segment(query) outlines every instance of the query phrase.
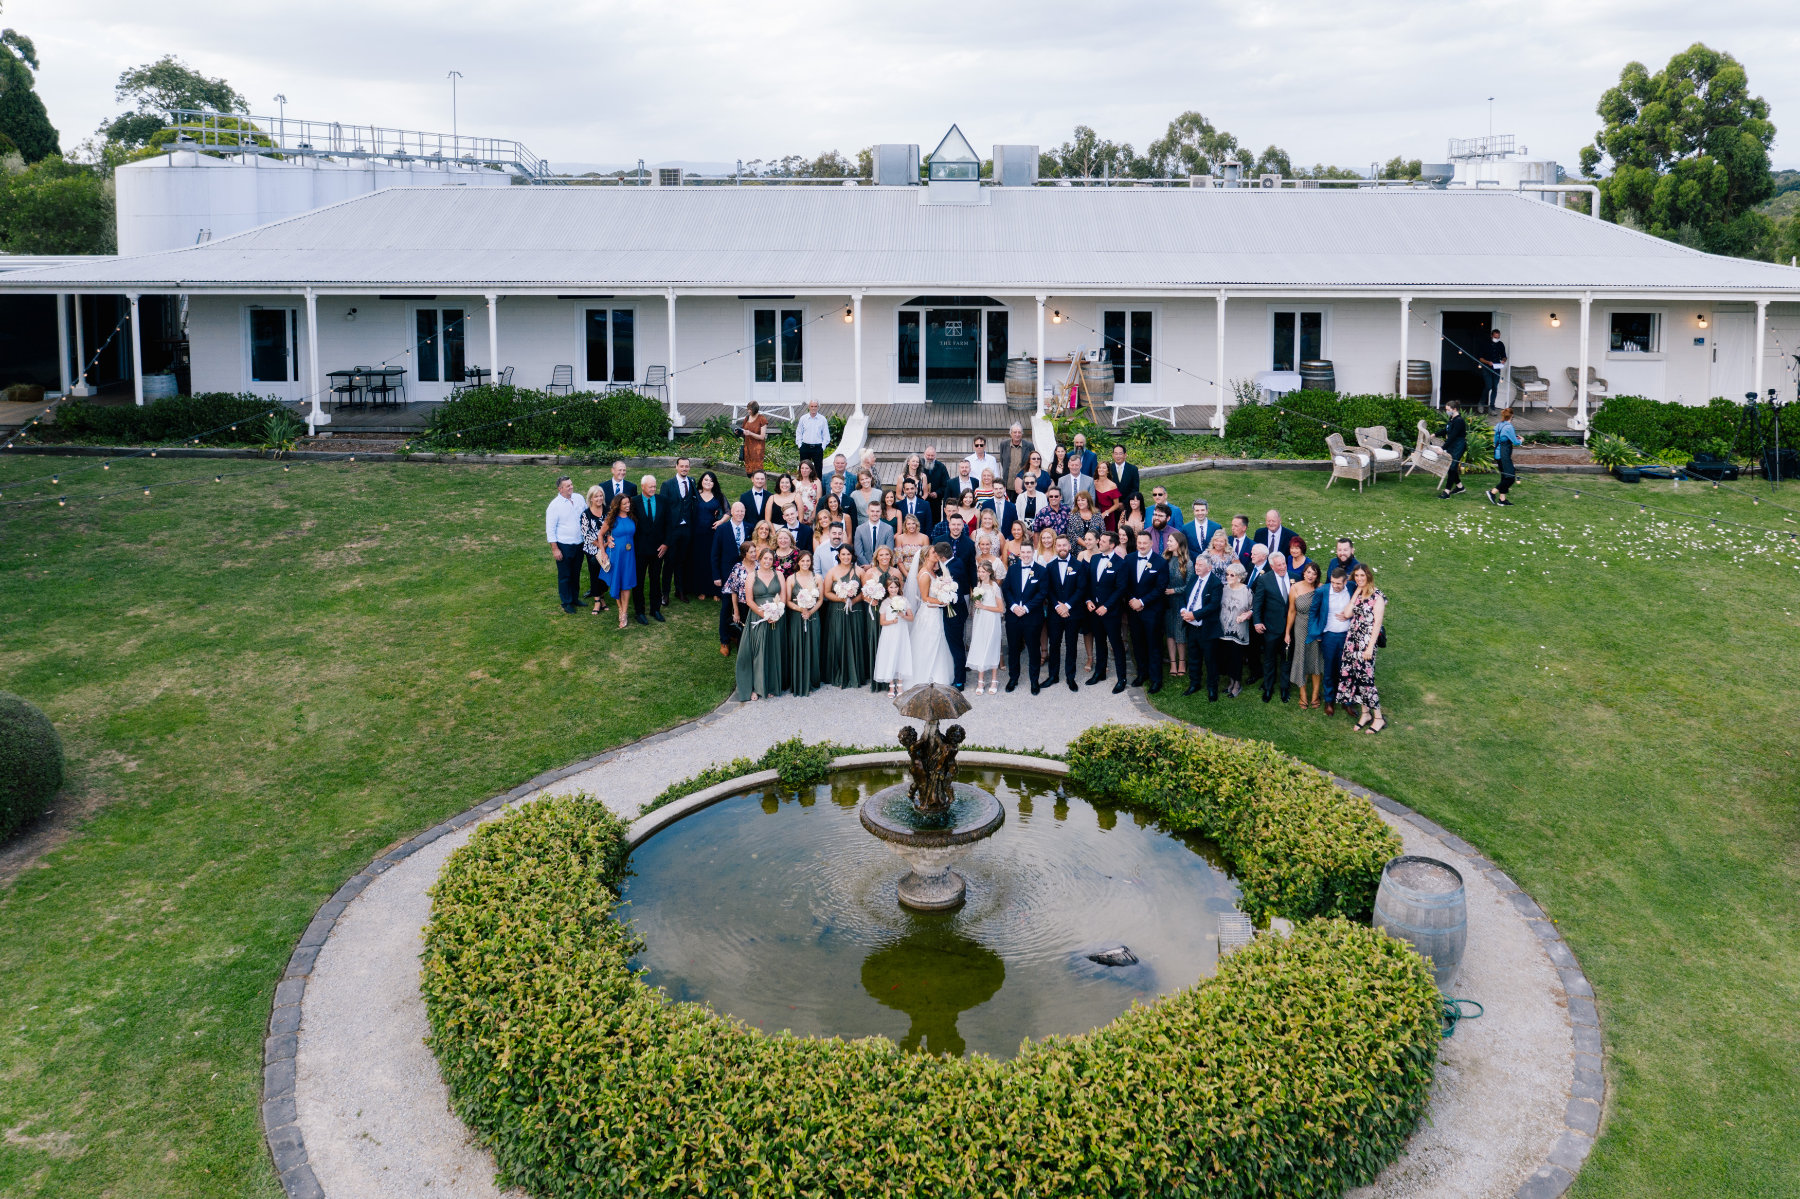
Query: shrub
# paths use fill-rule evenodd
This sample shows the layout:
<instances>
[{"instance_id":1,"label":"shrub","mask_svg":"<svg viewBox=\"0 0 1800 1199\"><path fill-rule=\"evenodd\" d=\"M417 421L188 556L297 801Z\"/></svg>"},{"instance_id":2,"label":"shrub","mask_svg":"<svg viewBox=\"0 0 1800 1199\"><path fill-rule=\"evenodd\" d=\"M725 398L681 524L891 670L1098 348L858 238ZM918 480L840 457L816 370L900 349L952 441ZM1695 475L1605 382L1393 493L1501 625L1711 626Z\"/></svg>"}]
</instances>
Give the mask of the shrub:
<instances>
[{"instance_id":1,"label":"shrub","mask_svg":"<svg viewBox=\"0 0 1800 1199\"><path fill-rule=\"evenodd\" d=\"M1647 456L1654 458L1666 451L1675 451L1691 457L1714 441L1728 445L1728 453L1748 458L1757 457L1766 446L1751 445L1748 436L1738 437L1738 423L1744 407L1731 399L1715 397L1703 406L1654 401L1636 396L1616 396L1607 398L1591 419L1591 430L1620 436L1638 447Z\"/></svg>"},{"instance_id":2,"label":"shrub","mask_svg":"<svg viewBox=\"0 0 1800 1199\"><path fill-rule=\"evenodd\" d=\"M1356 427L1385 426L1392 438L1409 444L1415 439L1417 423L1423 419L1432 433L1441 433L1446 422L1441 413L1410 397L1382 395L1342 395L1328 391L1304 390L1286 394L1270 404L1240 405L1227 414L1226 439L1250 442L1267 456L1323 458L1326 453L1325 437L1334 432L1342 434L1346 443L1354 444Z\"/></svg>"},{"instance_id":3,"label":"shrub","mask_svg":"<svg viewBox=\"0 0 1800 1199\"><path fill-rule=\"evenodd\" d=\"M657 401L629 391L559 395L513 386L489 385L462 390L433 410L425 435L416 441L440 449L456 451L560 451L574 448L630 450L653 448L666 439L670 427L666 413Z\"/></svg>"},{"instance_id":4,"label":"shrub","mask_svg":"<svg viewBox=\"0 0 1800 1199\"><path fill-rule=\"evenodd\" d=\"M60 738L51 722L39 709L17 696L0 691L0 841L40 816L63 783L64 757Z\"/></svg>"},{"instance_id":5,"label":"shrub","mask_svg":"<svg viewBox=\"0 0 1800 1199\"><path fill-rule=\"evenodd\" d=\"M1610 433L1596 431L1591 433L1588 445L1590 455L1594 462L1609 469L1634 465L1640 461L1642 456L1636 447L1624 438Z\"/></svg>"},{"instance_id":6,"label":"shrub","mask_svg":"<svg viewBox=\"0 0 1800 1199\"><path fill-rule=\"evenodd\" d=\"M798 736L770 746L758 759L740 757L726 763L713 765L691 777L671 785L640 809L640 816L676 800L737 777L770 769L778 771L780 787L790 791L822 781L828 776L830 763L840 753L848 751L829 742L808 745Z\"/></svg>"},{"instance_id":7,"label":"shrub","mask_svg":"<svg viewBox=\"0 0 1800 1199\"><path fill-rule=\"evenodd\" d=\"M1331 783L1318 770L1284 755L1267 743L1230 740L1170 722L1151 725L1096 725L1082 732L1069 747L1070 778L1098 795L1154 811L1175 828L1199 830L1218 843L1232 865L1242 891L1241 908L1260 924L1272 915L1295 920L1318 916L1339 916L1361 921L1369 918L1383 865L1402 851L1400 839L1365 802Z\"/></svg>"},{"instance_id":8,"label":"shrub","mask_svg":"<svg viewBox=\"0 0 1800 1199\"><path fill-rule=\"evenodd\" d=\"M633 973L634 938L613 916L624 858L624 822L585 796L544 799L482 827L449 860L435 886L422 975L431 1039L456 1112L494 1154L501 1183L539 1195L1093 1195L1332 1196L1369 1181L1398 1154L1424 1111L1440 1036L1438 995L1422 960L1402 942L1344 921L1310 921L1286 938L1266 937L1224 959L1215 978L1124 1014L1094 1033L1027 1043L1012 1061L903 1054L882 1036L851 1041L766 1035L696 1004L670 1003Z\"/></svg>"},{"instance_id":9,"label":"shrub","mask_svg":"<svg viewBox=\"0 0 1800 1199\"><path fill-rule=\"evenodd\" d=\"M250 394L204 393L196 395L163 397L141 406L104 406L77 398L66 401L57 408L54 427L59 435L74 440L97 441L110 444L135 444L185 441L196 438L209 445L260 445L264 435L263 416L283 406L274 396L259 397Z\"/></svg>"}]
</instances>

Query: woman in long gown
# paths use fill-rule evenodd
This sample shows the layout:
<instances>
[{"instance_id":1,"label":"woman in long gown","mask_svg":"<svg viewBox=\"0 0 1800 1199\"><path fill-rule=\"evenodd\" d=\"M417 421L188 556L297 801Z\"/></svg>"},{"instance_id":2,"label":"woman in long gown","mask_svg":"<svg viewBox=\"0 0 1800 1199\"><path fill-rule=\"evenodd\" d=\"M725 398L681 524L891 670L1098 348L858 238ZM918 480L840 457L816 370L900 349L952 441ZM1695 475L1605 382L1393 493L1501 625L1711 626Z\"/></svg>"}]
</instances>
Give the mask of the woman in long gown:
<instances>
[{"instance_id":1,"label":"woman in long gown","mask_svg":"<svg viewBox=\"0 0 1800 1199\"><path fill-rule=\"evenodd\" d=\"M1106 530L1116 532L1123 512L1123 499L1118 485L1110 476L1110 463L1103 460L1097 465L1093 488L1093 505L1103 520Z\"/></svg>"},{"instance_id":2,"label":"woman in long gown","mask_svg":"<svg viewBox=\"0 0 1800 1199\"><path fill-rule=\"evenodd\" d=\"M764 457L768 435L767 430L769 419L761 414L758 402L752 400L747 406L747 416L740 426L743 437L743 463L746 475L752 475L763 467Z\"/></svg>"},{"instance_id":3,"label":"woman in long gown","mask_svg":"<svg viewBox=\"0 0 1800 1199\"><path fill-rule=\"evenodd\" d=\"M776 569L772 550L764 550L759 556L756 569L748 581L749 608L746 614L748 618L737 665L737 697L740 702L754 701L780 693L782 671L776 629L784 613L786 598L785 581Z\"/></svg>"},{"instance_id":4,"label":"woman in long gown","mask_svg":"<svg viewBox=\"0 0 1800 1199\"><path fill-rule=\"evenodd\" d=\"M1312 614L1313 604L1324 605L1326 593L1319 590L1320 567L1309 560L1303 568L1299 580L1290 589L1286 636L1286 644L1292 648L1290 680L1300 691L1299 708L1319 708L1323 674L1322 633L1316 636L1311 632L1315 623Z\"/></svg>"},{"instance_id":5,"label":"woman in long gown","mask_svg":"<svg viewBox=\"0 0 1800 1199\"><path fill-rule=\"evenodd\" d=\"M773 628L774 651L779 664L782 690L792 689L793 681L788 672L792 657L791 638L794 634L794 625L783 617ZM778 527L775 534L775 569L784 581L792 577L798 568L799 552L789 531L785 528Z\"/></svg>"},{"instance_id":6,"label":"woman in long gown","mask_svg":"<svg viewBox=\"0 0 1800 1199\"><path fill-rule=\"evenodd\" d=\"M822 579L813 569L813 554L801 550L795 571L789 580L787 628L788 663L787 680L790 691L797 696L805 696L817 689L821 681L820 658L822 643L823 596Z\"/></svg>"},{"instance_id":7,"label":"woman in long gown","mask_svg":"<svg viewBox=\"0 0 1800 1199\"><path fill-rule=\"evenodd\" d=\"M975 592L969 599L973 613L969 647L965 665L977 674L976 693L998 693L997 670L1001 655L1003 623L1003 604L1000 587L996 577L996 560L986 559L977 562L977 581Z\"/></svg>"},{"instance_id":8,"label":"woman in long gown","mask_svg":"<svg viewBox=\"0 0 1800 1199\"><path fill-rule=\"evenodd\" d=\"M689 561L685 565L687 594L707 599L720 599L720 589L714 585L712 578L711 554L713 547L713 533L728 517L728 510L716 475L710 470L700 476L697 503L696 535L692 539Z\"/></svg>"},{"instance_id":9,"label":"woman in long gown","mask_svg":"<svg viewBox=\"0 0 1800 1199\"><path fill-rule=\"evenodd\" d=\"M821 676L824 683L839 687L857 687L866 682L866 675L859 681L856 670L857 636L861 630L852 621L862 618L854 599L846 599L841 589L859 584L855 569L853 551L847 543L839 547L837 563L824 576L824 599L825 621L823 629L824 645L821 661Z\"/></svg>"},{"instance_id":10,"label":"woman in long gown","mask_svg":"<svg viewBox=\"0 0 1800 1199\"><path fill-rule=\"evenodd\" d=\"M1354 593L1348 605L1350 625L1343 647L1336 701L1343 705L1357 704L1362 707L1355 726L1359 731L1378 735L1386 726L1375 679L1375 660L1377 645L1385 618L1386 597L1374 584L1374 570L1365 563L1359 563L1353 570Z\"/></svg>"},{"instance_id":11,"label":"woman in long gown","mask_svg":"<svg viewBox=\"0 0 1800 1199\"><path fill-rule=\"evenodd\" d=\"M1168 580L1165 589L1165 611L1164 618L1170 676L1184 676L1192 667L1186 660L1186 644L1185 625L1180 616L1180 611L1186 600L1193 581L1193 572L1190 565L1185 536L1176 535L1168 537L1163 554L1167 564Z\"/></svg>"},{"instance_id":12,"label":"woman in long gown","mask_svg":"<svg viewBox=\"0 0 1800 1199\"><path fill-rule=\"evenodd\" d=\"M943 614L944 601L932 596L932 586L939 576L939 563L935 549L928 548L920 557L919 563L908 583L906 597L915 610L912 634L913 667L912 680L914 685L936 683L947 686L951 684L954 665L945 632ZM967 603L967 597L958 596L956 602Z\"/></svg>"},{"instance_id":13,"label":"woman in long gown","mask_svg":"<svg viewBox=\"0 0 1800 1199\"><path fill-rule=\"evenodd\" d=\"M620 630L627 628L627 604L631 589L637 585L635 542L635 522L632 517L633 501L631 496L622 494L615 499L599 540L601 550L598 556L602 571L602 578L616 600Z\"/></svg>"}]
</instances>

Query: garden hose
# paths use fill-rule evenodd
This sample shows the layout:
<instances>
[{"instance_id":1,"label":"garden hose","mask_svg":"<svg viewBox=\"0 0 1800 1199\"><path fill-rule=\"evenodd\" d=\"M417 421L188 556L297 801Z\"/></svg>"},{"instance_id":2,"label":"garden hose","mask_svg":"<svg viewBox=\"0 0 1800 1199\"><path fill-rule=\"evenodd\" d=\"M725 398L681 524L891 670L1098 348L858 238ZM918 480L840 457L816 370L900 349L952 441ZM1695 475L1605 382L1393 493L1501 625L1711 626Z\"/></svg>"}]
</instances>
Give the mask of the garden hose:
<instances>
[{"instance_id":1,"label":"garden hose","mask_svg":"<svg viewBox=\"0 0 1800 1199\"><path fill-rule=\"evenodd\" d=\"M1475 1019L1484 1014L1483 1004L1471 999L1444 997L1442 1001L1441 1018L1443 1026L1442 1038L1447 1039L1453 1036L1459 1021L1466 1019ZM1471 1013L1465 1011L1463 1005L1472 1005L1475 1010Z\"/></svg>"}]
</instances>

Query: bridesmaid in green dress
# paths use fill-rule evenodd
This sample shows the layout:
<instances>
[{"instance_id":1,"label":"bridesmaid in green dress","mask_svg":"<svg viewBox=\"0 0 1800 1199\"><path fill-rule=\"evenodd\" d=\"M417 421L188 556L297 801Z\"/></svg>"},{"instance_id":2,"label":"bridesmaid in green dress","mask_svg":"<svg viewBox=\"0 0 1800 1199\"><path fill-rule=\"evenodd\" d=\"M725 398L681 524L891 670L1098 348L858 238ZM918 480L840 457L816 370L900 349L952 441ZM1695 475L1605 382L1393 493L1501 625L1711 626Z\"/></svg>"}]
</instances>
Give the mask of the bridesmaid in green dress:
<instances>
[{"instance_id":1,"label":"bridesmaid in green dress","mask_svg":"<svg viewBox=\"0 0 1800 1199\"><path fill-rule=\"evenodd\" d=\"M842 599L837 591L840 585L849 586L858 582L852 548L846 544L838 549L838 563L825 575L825 607L824 646L821 664L823 682L840 687L860 687L867 679L857 679L856 662L859 628L854 622L863 618L856 603Z\"/></svg>"},{"instance_id":2,"label":"bridesmaid in green dress","mask_svg":"<svg viewBox=\"0 0 1800 1199\"><path fill-rule=\"evenodd\" d=\"M800 551L796 570L789 581L788 614L783 623L787 625L788 649L788 686L795 696L807 696L821 684L820 656L822 645L821 629L824 616L822 578L813 571L813 558L810 552Z\"/></svg>"},{"instance_id":3,"label":"bridesmaid in green dress","mask_svg":"<svg viewBox=\"0 0 1800 1199\"><path fill-rule=\"evenodd\" d=\"M757 569L748 581L746 590L751 608L740 648L737 666L737 697L740 702L757 700L780 693L782 670L775 627L785 615L786 589L782 578L775 568L773 548L760 553ZM772 610L780 614L772 623L764 614Z\"/></svg>"}]
</instances>

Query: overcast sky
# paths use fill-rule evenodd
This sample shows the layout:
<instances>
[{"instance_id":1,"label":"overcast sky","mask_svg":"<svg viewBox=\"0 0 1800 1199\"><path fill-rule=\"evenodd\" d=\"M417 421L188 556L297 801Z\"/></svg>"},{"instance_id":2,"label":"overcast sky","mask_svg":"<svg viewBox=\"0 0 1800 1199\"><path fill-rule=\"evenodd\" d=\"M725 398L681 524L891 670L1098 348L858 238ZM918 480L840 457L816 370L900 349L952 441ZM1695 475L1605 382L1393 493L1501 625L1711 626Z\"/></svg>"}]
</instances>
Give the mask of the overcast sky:
<instances>
[{"instance_id":1,"label":"overcast sky","mask_svg":"<svg viewBox=\"0 0 1800 1199\"><path fill-rule=\"evenodd\" d=\"M227 78L261 114L285 93L288 116L448 131L452 104L446 71L459 69L458 122L462 131L519 139L539 155L561 162L730 161L904 141L930 148L953 120L985 156L994 142L1060 144L1078 122L1142 150L1181 110L1196 109L1255 149L1275 142L1298 164L1361 166L1398 154L1441 161L1447 138L1487 133L1492 95L1494 129L1575 170L1578 149L1594 137L1598 96L1633 58L1656 69L1696 39L1736 55L1787 137L1776 140L1774 165L1800 167L1800 30L1792 0L1538 0L1415 2L1391 0L1237 0L1233 3L1003 2L919 0L904 4L577 0L559 5L499 0L462 5L396 0L308 0L307 4L184 0L176 7L133 0L5 0L1 21L35 39L43 63L38 86L67 151L118 109L111 92L120 71L172 51L206 74Z\"/></svg>"}]
</instances>

